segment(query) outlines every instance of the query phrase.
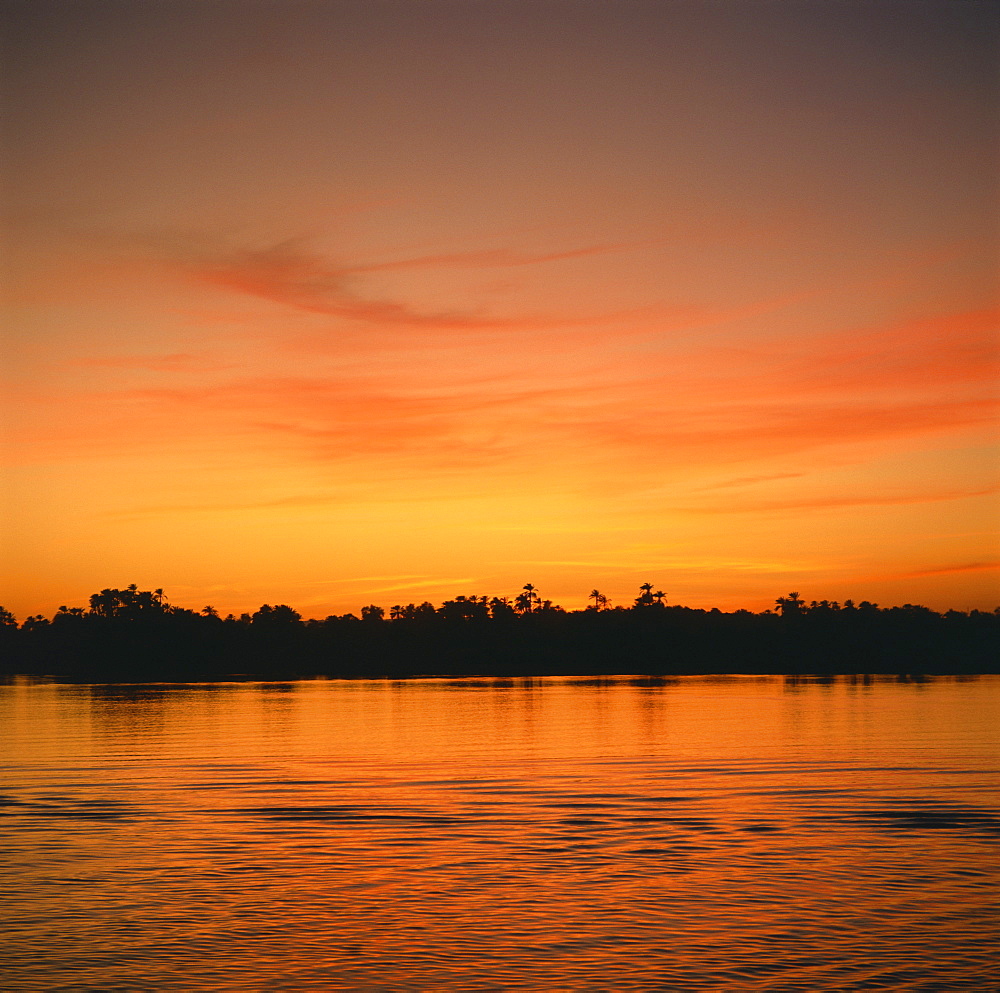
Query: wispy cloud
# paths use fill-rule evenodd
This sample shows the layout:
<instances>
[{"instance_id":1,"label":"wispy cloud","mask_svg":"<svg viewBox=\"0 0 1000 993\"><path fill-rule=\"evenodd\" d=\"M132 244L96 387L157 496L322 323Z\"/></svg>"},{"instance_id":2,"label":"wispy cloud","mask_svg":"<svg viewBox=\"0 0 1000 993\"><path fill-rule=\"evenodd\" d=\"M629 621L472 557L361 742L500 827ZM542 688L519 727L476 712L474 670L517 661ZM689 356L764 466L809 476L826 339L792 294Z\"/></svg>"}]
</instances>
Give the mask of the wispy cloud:
<instances>
[{"instance_id":1,"label":"wispy cloud","mask_svg":"<svg viewBox=\"0 0 1000 993\"><path fill-rule=\"evenodd\" d=\"M297 241L288 241L263 249L190 253L182 262L184 270L195 279L225 289L257 297L298 310L368 324L396 327L476 330L502 327L508 322L503 319L459 311L430 313L417 310L405 302L367 299L358 293L349 277L358 270L350 266L336 265L322 255L307 250Z\"/></svg>"},{"instance_id":2,"label":"wispy cloud","mask_svg":"<svg viewBox=\"0 0 1000 993\"><path fill-rule=\"evenodd\" d=\"M535 254L507 248L427 255L380 263L337 262L309 248L297 238L260 249L169 246L172 263L199 282L306 312L388 329L455 331L533 331L596 325L602 329L609 325L620 325L619 331L641 334L694 329L739 322L773 312L822 294L825 290L812 287L731 306L702 302L654 302L638 308L580 313L571 305L559 313L497 315L463 309L426 311L404 300L371 299L360 290L357 278L371 273L432 268L469 269L523 267L622 251L637 246L624 243L592 245L558 252Z\"/></svg>"},{"instance_id":3,"label":"wispy cloud","mask_svg":"<svg viewBox=\"0 0 1000 993\"><path fill-rule=\"evenodd\" d=\"M243 448L256 442L272 452L283 448L297 457L329 463L344 457L403 457L441 468L534 464L538 470L556 457L582 459L584 464L625 465L634 480L661 473L666 466L736 466L836 446L878 444L914 437L988 428L995 422L1000 404L988 398L815 400L792 396L787 402L752 403L739 396L737 382L727 394L722 385L677 377L553 380L546 387L505 375L463 383L452 376L425 382L419 369L409 373L397 369L383 375L253 376L196 384L185 382L103 392L66 391L56 404L46 398L47 416L35 419L33 439L24 438L24 454L36 457L44 452L148 450L159 447ZM764 466L708 488L722 490L796 477L797 473L767 472ZM186 376L185 358L163 364Z\"/></svg>"},{"instance_id":4,"label":"wispy cloud","mask_svg":"<svg viewBox=\"0 0 1000 993\"><path fill-rule=\"evenodd\" d=\"M1000 561L984 561L950 565L923 569L900 574L898 578L918 578L952 574L986 571L1000 570Z\"/></svg>"},{"instance_id":5,"label":"wispy cloud","mask_svg":"<svg viewBox=\"0 0 1000 993\"><path fill-rule=\"evenodd\" d=\"M101 368L134 369L168 373L187 372L217 371L232 367L232 363L221 363L204 354L186 353L172 353L163 355L130 355L83 357L72 360L71 365Z\"/></svg>"},{"instance_id":6,"label":"wispy cloud","mask_svg":"<svg viewBox=\"0 0 1000 993\"><path fill-rule=\"evenodd\" d=\"M833 511L858 507L897 506L967 499L994 495L1000 492L1000 486L944 491L930 491L901 494L838 496L823 496L761 501L741 498L738 503L724 504L712 504L679 508L689 513L708 514L734 514L802 511Z\"/></svg>"},{"instance_id":7,"label":"wispy cloud","mask_svg":"<svg viewBox=\"0 0 1000 993\"><path fill-rule=\"evenodd\" d=\"M294 509L304 509L330 506L342 500L342 494L329 493L320 495L298 495L266 500L226 501L150 505L125 509L117 508L102 510L96 516L119 520L179 514L226 514L245 511Z\"/></svg>"},{"instance_id":8,"label":"wispy cloud","mask_svg":"<svg viewBox=\"0 0 1000 993\"><path fill-rule=\"evenodd\" d=\"M593 411L581 409L575 429L597 443L628 451L641 451L661 460L684 457L706 462L732 463L800 452L820 447L883 441L907 436L991 425L996 419L999 403L986 399L927 402L799 403L756 405L735 403L730 405L712 398L702 398L700 402L676 403L657 411L636 403L636 410L613 409L596 418Z\"/></svg>"},{"instance_id":9,"label":"wispy cloud","mask_svg":"<svg viewBox=\"0 0 1000 993\"><path fill-rule=\"evenodd\" d=\"M944 382L995 382L1000 371L1000 311L993 308L939 314L933 317L832 333L803 342L800 355L796 355L795 343L786 341L780 344L788 359L775 365L787 388L868 390L940 388Z\"/></svg>"},{"instance_id":10,"label":"wispy cloud","mask_svg":"<svg viewBox=\"0 0 1000 993\"><path fill-rule=\"evenodd\" d=\"M360 273L430 268L445 268L466 269L519 267L554 262L622 251L635 246L624 243L595 245L549 253L534 254L507 248L488 249L453 253L432 254L392 261L351 266L343 270L348 273Z\"/></svg>"},{"instance_id":11,"label":"wispy cloud","mask_svg":"<svg viewBox=\"0 0 1000 993\"><path fill-rule=\"evenodd\" d=\"M451 590L467 588L478 582L474 577L463 576L451 578L432 578L428 577L418 581L391 584L366 587L362 592L366 595L401 592L408 590L422 589L429 594L444 589Z\"/></svg>"},{"instance_id":12,"label":"wispy cloud","mask_svg":"<svg viewBox=\"0 0 1000 993\"><path fill-rule=\"evenodd\" d=\"M705 490L712 490L730 488L735 488L804 477L806 473L795 472L793 473L780 473L740 477L710 484L701 489Z\"/></svg>"}]
</instances>

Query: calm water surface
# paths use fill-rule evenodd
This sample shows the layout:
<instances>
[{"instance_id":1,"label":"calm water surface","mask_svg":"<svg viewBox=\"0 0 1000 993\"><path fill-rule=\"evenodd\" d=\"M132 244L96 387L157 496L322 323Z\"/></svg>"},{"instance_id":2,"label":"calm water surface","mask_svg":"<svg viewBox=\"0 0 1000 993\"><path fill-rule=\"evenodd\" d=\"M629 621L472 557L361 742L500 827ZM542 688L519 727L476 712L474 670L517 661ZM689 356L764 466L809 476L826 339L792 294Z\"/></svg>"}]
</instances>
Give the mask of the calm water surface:
<instances>
[{"instance_id":1,"label":"calm water surface","mask_svg":"<svg viewBox=\"0 0 1000 993\"><path fill-rule=\"evenodd\" d=\"M997 990L1000 862L1000 677L922 682L691 677L659 684L630 680L327 682L159 687L0 686L2 990L542 990Z\"/></svg>"}]
</instances>

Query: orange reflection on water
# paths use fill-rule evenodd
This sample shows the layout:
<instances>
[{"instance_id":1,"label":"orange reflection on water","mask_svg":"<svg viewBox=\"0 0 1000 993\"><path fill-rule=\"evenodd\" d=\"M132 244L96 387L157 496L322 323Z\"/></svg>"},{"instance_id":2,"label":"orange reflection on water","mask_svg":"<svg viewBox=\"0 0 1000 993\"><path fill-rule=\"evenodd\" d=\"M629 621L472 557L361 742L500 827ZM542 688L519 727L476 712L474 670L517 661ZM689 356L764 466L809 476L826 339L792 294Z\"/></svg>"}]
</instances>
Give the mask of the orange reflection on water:
<instances>
[{"instance_id":1,"label":"orange reflection on water","mask_svg":"<svg viewBox=\"0 0 1000 993\"><path fill-rule=\"evenodd\" d=\"M18 981L34 975L76 986L145 988L492 989L570 990L847 988L863 980L920 990L919 975L967 985L989 957L999 817L995 809L998 678L925 683L691 677L674 680L320 682L185 687L7 687L0 690L11 848L0 868L19 882L12 905Z\"/></svg>"}]
</instances>

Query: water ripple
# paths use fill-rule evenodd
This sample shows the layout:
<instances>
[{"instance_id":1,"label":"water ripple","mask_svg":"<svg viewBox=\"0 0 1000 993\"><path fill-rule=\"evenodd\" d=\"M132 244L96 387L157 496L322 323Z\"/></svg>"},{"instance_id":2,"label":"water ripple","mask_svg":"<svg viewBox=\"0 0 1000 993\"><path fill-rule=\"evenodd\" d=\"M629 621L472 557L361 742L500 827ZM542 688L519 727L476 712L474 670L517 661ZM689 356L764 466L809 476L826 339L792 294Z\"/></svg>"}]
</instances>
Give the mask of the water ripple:
<instances>
[{"instance_id":1,"label":"water ripple","mask_svg":"<svg viewBox=\"0 0 1000 993\"><path fill-rule=\"evenodd\" d=\"M996 731L1000 684L879 686L859 691L826 685L782 695L778 681L674 682L653 688L624 681L533 687L335 685L287 687L279 694L237 687L182 695L48 690L34 698L0 695L0 725L6 745L0 808L6 844L0 860L5 942L3 991L153 990L536 991L804 991L880 989L919 992L996 989L998 786Z\"/></svg>"}]
</instances>

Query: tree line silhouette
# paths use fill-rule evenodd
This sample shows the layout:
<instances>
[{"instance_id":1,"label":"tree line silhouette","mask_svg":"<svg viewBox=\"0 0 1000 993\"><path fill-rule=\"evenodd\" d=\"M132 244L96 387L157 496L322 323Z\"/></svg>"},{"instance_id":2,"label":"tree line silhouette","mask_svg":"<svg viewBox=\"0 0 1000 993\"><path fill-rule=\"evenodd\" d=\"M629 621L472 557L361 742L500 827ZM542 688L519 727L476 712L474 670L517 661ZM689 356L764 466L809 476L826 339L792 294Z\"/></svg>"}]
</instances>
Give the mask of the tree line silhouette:
<instances>
[{"instance_id":1,"label":"tree line silhouette","mask_svg":"<svg viewBox=\"0 0 1000 993\"><path fill-rule=\"evenodd\" d=\"M256 612L223 617L211 605L197 611L170 605L163 590L105 589L90 596L88 608L61 606L51 618L36 614L20 622L0 606L0 675L98 682L186 681L231 678L400 678L412 676L645 675L728 673L841 673L952 674L999 672L1000 610L940 613L915 604L882 608L871 602L804 601L796 591L776 599L774 608L763 612L706 610L666 604L666 595L645 582L630 605L616 605L594 588L584 610L567 611L545 598L528 582L516 596L458 595L436 607L429 602L364 607L359 612L306 620L290 606L264 604Z\"/></svg>"}]
</instances>

